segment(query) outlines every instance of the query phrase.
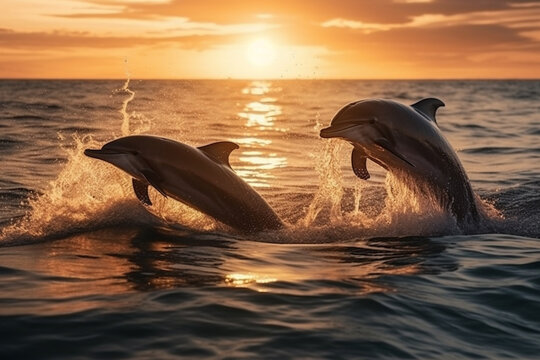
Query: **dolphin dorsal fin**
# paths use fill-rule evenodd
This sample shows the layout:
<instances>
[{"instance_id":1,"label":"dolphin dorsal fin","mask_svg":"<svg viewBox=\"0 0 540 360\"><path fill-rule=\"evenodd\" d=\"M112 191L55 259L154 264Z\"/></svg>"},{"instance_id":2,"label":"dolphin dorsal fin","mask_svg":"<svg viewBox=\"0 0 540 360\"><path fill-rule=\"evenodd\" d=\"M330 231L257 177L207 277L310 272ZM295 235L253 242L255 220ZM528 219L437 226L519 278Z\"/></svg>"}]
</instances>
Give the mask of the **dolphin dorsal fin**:
<instances>
[{"instance_id":1,"label":"dolphin dorsal fin","mask_svg":"<svg viewBox=\"0 0 540 360\"><path fill-rule=\"evenodd\" d=\"M233 150L240 148L236 143L225 141L221 142L217 142L202 146L197 148L204 153L209 157L216 162L227 166L230 168L229 158L230 154Z\"/></svg>"},{"instance_id":2,"label":"dolphin dorsal fin","mask_svg":"<svg viewBox=\"0 0 540 360\"><path fill-rule=\"evenodd\" d=\"M411 105L416 110L429 119L436 123L436 119L435 117L437 109L442 106L445 106L444 102L436 98L425 98Z\"/></svg>"}]
</instances>

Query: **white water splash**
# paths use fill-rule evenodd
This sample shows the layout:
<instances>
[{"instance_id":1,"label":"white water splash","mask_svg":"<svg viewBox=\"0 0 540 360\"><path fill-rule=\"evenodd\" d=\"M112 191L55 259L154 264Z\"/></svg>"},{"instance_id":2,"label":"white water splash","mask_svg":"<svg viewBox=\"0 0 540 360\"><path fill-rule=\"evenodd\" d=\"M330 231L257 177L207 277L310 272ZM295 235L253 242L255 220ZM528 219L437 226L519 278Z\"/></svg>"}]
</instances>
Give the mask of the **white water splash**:
<instances>
[{"instance_id":1,"label":"white water splash","mask_svg":"<svg viewBox=\"0 0 540 360\"><path fill-rule=\"evenodd\" d=\"M316 169L319 175L319 187L310 203L305 216L294 227L309 228L310 237L319 237L323 239L329 237L328 230L336 236L357 237L424 235L459 233L460 231L453 216L446 209L442 209L437 199L416 188L413 182L408 182L406 175L400 176L387 172L383 186L372 181L366 181L355 178L351 188L344 187L340 160L344 142L338 139L320 140L321 147L314 155L316 162ZM318 132L321 125L317 124L314 129ZM335 233L336 229L346 230Z\"/></svg>"},{"instance_id":2,"label":"white water splash","mask_svg":"<svg viewBox=\"0 0 540 360\"><path fill-rule=\"evenodd\" d=\"M84 155L84 148L99 146L90 136L81 138L74 136L73 140L76 146L72 149L66 149L68 161L54 180L50 182L43 194L29 199L30 209L21 220L3 229L0 234L0 242L7 243L13 242L17 243L40 240L44 238L59 237L65 234L76 233L85 229L96 229L112 225L131 224L135 222L148 223L157 223L155 217L144 210L142 206L133 200L129 183L120 171L101 162L94 161Z\"/></svg>"},{"instance_id":3,"label":"white water splash","mask_svg":"<svg viewBox=\"0 0 540 360\"><path fill-rule=\"evenodd\" d=\"M122 106L120 112L122 115L122 119L121 130L122 136L126 136L130 135L130 115L127 111L128 104L133 100L135 96L135 92L129 89L129 84L131 76L128 66L128 62L127 57L124 62L125 64L126 80L122 88L117 91L122 92L128 94L128 97L123 101Z\"/></svg>"},{"instance_id":4,"label":"white water splash","mask_svg":"<svg viewBox=\"0 0 540 360\"><path fill-rule=\"evenodd\" d=\"M28 199L29 211L20 219L0 231L0 241L3 245L16 244L24 244L108 227L121 226L153 226L179 223L198 230L211 230L219 228L215 221L195 210L179 202L164 197L151 190L150 194L154 205L146 208L133 195L131 180L125 173L110 165L84 156L84 150L88 148L100 148L103 144L97 142L90 136L80 137L74 134L73 139L74 148L64 147L67 161L55 179L49 183L42 195ZM127 94L120 111L122 115L121 130L123 137L144 131L150 127L150 123L141 117L138 126L134 127L132 123L133 117L128 111L128 106L135 96L135 92L129 89L130 77L126 63L126 73L128 77L122 88L113 91L113 94Z\"/></svg>"},{"instance_id":5,"label":"white water splash","mask_svg":"<svg viewBox=\"0 0 540 360\"><path fill-rule=\"evenodd\" d=\"M329 212L328 220L335 222L339 222L341 218L341 201L343 194L343 188L341 182L341 171L339 159L340 151L343 145L343 141L332 139L328 141L325 141L322 151L316 155L316 168L319 174L319 187L313 199L308 208L307 213L303 221L303 225L307 227L315 223L318 216L326 208Z\"/></svg>"}]
</instances>

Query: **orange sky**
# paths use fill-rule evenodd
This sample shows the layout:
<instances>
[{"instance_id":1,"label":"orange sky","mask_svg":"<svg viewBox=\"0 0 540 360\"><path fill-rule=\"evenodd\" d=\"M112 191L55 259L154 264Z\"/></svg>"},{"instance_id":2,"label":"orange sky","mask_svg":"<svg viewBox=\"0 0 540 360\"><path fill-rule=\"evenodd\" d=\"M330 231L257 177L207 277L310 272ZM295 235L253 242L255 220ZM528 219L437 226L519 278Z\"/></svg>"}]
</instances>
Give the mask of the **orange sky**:
<instances>
[{"instance_id":1,"label":"orange sky","mask_svg":"<svg viewBox=\"0 0 540 360\"><path fill-rule=\"evenodd\" d=\"M497 0L253 0L2 0L0 16L0 78L125 78L126 65L133 78L408 78L540 78L540 1Z\"/></svg>"}]
</instances>

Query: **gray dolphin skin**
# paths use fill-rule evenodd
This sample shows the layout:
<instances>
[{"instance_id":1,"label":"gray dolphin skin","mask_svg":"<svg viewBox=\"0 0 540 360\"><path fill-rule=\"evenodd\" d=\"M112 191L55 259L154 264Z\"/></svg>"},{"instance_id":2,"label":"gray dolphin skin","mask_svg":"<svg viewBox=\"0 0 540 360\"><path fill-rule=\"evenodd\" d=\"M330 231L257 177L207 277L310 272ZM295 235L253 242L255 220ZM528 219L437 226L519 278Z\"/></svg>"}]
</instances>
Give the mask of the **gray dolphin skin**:
<instances>
[{"instance_id":1,"label":"gray dolphin skin","mask_svg":"<svg viewBox=\"0 0 540 360\"><path fill-rule=\"evenodd\" d=\"M436 197L442 207L450 210L454 215L460 228L465 228L478 222L479 218L475 197L464 169L455 152L438 127L435 117L436 110L445 104L440 100L435 98L427 98L409 106L391 100L377 99L368 99L350 103L339 110L332 120L329 127L321 130L320 134L321 138L341 138L353 144L351 162L354 173L361 179L368 179L370 175L366 167L366 159L370 159L387 170L397 174L398 178L403 178L417 190L428 191Z\"/></svg>"},{"instance_id":2,"label":"gray dolphin skin","mask_svg":"<svg viewBox=\"0 0 540 360\"><path fill-rule=\"evenodd\" d=\"M119 138L104 145L100 150L86 149L85 155L108 162L132 176L133 188L138 199L147 205L152 205L148 193L148 185L152 186L163 195L170 197L198 210L231 227L244 232L255 232L283 228L282 221L262 197L233 171L228 160L231 152L240 146L231 142L218 142L197 148L165 138L145 135L138 135Z\"/></svg>"}]
</instances>

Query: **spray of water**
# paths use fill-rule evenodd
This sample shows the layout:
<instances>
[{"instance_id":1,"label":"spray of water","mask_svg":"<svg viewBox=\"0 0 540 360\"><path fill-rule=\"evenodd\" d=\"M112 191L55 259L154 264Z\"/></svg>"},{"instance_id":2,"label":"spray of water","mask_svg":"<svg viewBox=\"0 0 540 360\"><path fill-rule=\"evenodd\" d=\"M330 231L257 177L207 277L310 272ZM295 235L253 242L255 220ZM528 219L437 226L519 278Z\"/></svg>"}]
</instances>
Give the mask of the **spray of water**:
<instances>
[{"instance_id":1,"label":"spray of water","mask_svg":"<svg viewBox=\"0 0 540 360\"><path fill-rule=\"evenodd\" d=\"M341 202L343 194L343 188L341 182L341 171L339 157L343 142L335 139L324 142L323 149L316 154L316 169L319 174L319 187L311 203L308 208L307 213L303 221L303 225L307 227L314 224L322 211L326 210L327 214L323 217L332 222L339 222L341 218Z\"/></svg>"},{"instance_id":2,"label":"spray of water","mask_svg":"<svg viewBox=\"0 0 540 360\"><path fill-rule=\"evenodd\" d=\"M409 181L408 177L404 174L395 174L391 172L387 172L385 182L386 197L384 201L384 209L376 219L376 223L383 227L387 230L385 236L422 235L448 234L457 233L460 231L454 218L447 209L443 209L435 195L421 191L413 181Z\"/></svg>"},{"instance_id":3,"label":"spray of water","mask_svg":"<svg viewBox=\"0 0 540 360\"><path fill-rule=\"evenodd\" d=\"M30 209L21 220L3 229L0 235L0 241L4 243L23 243L57 237L90 229L96 229L116 225L129 225L137 222L150 224L159 222L157 218L145 211L143 207L133 200L129 183L124 175L118 170L104 163L94 161L83 154L84 148L100 146L90 137L81 138L74 136L73 140L75 147L71 149L65 149L68 161L54 180L50 182L43 194L29 199Z\"/></svg>"},{"instance_id":4,"label":"spray of water","mask_svg":"<svg viewBox=\"0 0 540 360\"><path fill-rule=\"evenodd\" d=\"M421 235L427 235L457 233L460 231L454 218L447 209L441 208L440 203L436 197L420 188L404 174L397 175L390 172L386 173L385 181L383 185L368 181L355 179L352 189L344 188L340 163L341 151L345 143L339 140L320 140L320 149L315 152L315 167L319 175L319 187L309 206L305 217L296 224L312 232L311 237L328 237L328 233L313 234L314 227L324 228L338 236L355 237ZM321 125L317 124L314 130L318 133ZM340 230L338 235L335 229L346 229L345 234Z\"/></svg>"},{"instance_id":5,"label":"spray of water","mask_svg":"<svg viewBox=\"0 0 540 360\"><path fill-rule=\"evenodd\" d=\"M129 70L127 57L124 61L126 80L123 85L122 88L114 90L112 94L119 95L127 95L123 101L121 106L120 113L122 115L121 132L122 136L127 136L131 134L130 129L130 120L131 116L127 110L129 103L133 100L135 96L135 92L129 89L129 85L131 78L131 74Z\"/></svg>"},{"instance_id":6,"label":"spray of water","mask_svg":"<svg viewBox=\"0 0 540 360\"><path fill-rule=\"evenodd\" d=\"M319 188L308 208L306 215L297 225L305 228L307 232L304 237L309 237L311 242L328 241L329 237L334 240L356 238L383 237L395 237L413 235L435 236L440 235L459 234L464 231L459 228L456 220L449 209L442 206L436 194L427 191L406 175L386 172L384 184L380 185L374 182L355 179L351 189L343 185L342 172L338 165L342 141L322 141L321 150L316 153L316 168L319 174L320 182ZM481 222L467 232L485 232L493 228L494 222L502 220L502 216L493 205L477 197L477 202L481 215ZM292 232L289 236L297 238Z\"/></svg>"},{"instance_id":7,"label":"spray of water","mask_svg":"<svg viewBox=\"0 0 540 360\"><path fill-rule=\"evenodd\" d=\"M100 148L103 143L98 143L90 136L80 137L74 134L73 139L74 147L64 147L67 161L55 179L49 183L42 195L37 195L28 200L29 211L20 219L0 231L0 244L19 244L61 237L76 233L95 230L100 228L118 226L155 226L181 223L200 230L218 229L219 225L204 215L176 201L165 198L150 189L150 193L154 206L146 208L134 197L130 178L121 171L106 163L89 158L84 155L84 148ZM139 116L139 124L133 124L134 116L127 111L128 106L135 96L135 92L129 89L130 76L126 63L126 71L127 79L122 88L113 91L114 95L127 95L123 101L120 113L122 115L121 130L123 136L147 131L150 126L149 122Z\"/></svg>"}]
</instances>

